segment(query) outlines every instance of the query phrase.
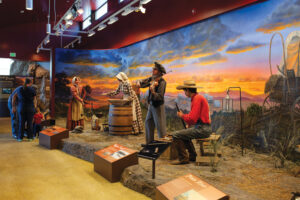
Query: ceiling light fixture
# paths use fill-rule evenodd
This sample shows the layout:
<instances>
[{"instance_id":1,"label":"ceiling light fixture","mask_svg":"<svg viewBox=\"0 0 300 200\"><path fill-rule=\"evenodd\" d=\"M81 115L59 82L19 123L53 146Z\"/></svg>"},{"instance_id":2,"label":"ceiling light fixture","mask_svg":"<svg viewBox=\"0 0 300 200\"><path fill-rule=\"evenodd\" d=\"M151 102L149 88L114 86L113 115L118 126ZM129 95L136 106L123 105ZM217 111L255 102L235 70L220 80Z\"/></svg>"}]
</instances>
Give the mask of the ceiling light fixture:
<instances>
[{"instance_id":1,"label":"ceiling light fixture","mask_svg":"<svg viewBox=\"0 0 300 200\"><path fill-rule=\"evenodd\" d=\"M105 24L101 24L100 26L99 24L97 31L100 31L106 28L108 26Z\"/></svg>"},{"instance_id":2,"label":"ceiling light fixture","mask_svg":"<svg viewBox=\"0 0 300 200\"><path fill-rule=\"evenodd\" d=\"M72 25L73 25L73 21L71 20L67 20L66 23L67 28L68 27Z\"/></svg>"},{"instance_id":3,"label":"ceiling light fixture","mask_svg":"<svg viewBox=\"0 0 300 200\"><path fill-rule=\"evenodd\" d=\"M93 37L91 36L95 35L95 31L89 31L88 33L88 37Z\"/></svg>"},{"instance_id":4,"label":"ceiling light fixture","mask_svg":"<svg viewBox=\"0 0 300 200\"><path fill-rule=\"evenodd\" d=\"M108 20L108 24L110 24L110 25L118 21L118 17L111 17L109 21Z\"/></svg>"},{"instance_id":5,"label":"ceiling light fixture","mask_svg":"<svg viewBox=\"0 0 300 200\"><path fill-rule=\"evenodd\" d=\"M49 43L50 41L50 37L51 36L47 35L44 41L44 43L45 45Z\"/></svg>"},{"instance_id":6,"label":"ceiling light fixture","mask_svg":"<svg viewBox=\"0 0 300 200\"><path fill-rule=\"evenodd\" d=\"M129 7L125 9L124 12L123 11L121 15L123 16L126 16L133 12L135 9L133 7Z\"/></svg>"},{"instance_id":7,"label":"ceiling light fixture","mask_svg":"<svg viewBox=\"0 0 300 200\"><path fill-rule=\"evenodd\" d=\"M69 20L73 18L73 14L70 12L66 15L65 20Z\"/></svg>"},{"instance_id":8,"label":"ceiling light fixture","mask_svg":"<svg viewBox=\"0 0 300 200\"><path fill-rule=\"evenodd\" d=\"M146 13L146 10L142 5L141 3L140 6L138 8L139 11L144 14Z\"/></svg>"},{"instance_id":9,"label":"ceiling light fixture","mask_svg":"<svg viewBox=\"0 0 300 200\"><path fill-rule=\"evenodd\" d=\"M55 33L56 36L58 36L62 33L61 30L57 30Z\"/></svg>"},{"instance_id":10,"label":"ceiling light fixture","mask_svg":"<svg viewBox=\"0 0 300 200\"><path fill-rule=\"evenodd\" d=\"M142 4L146 4L152 1L150 0L141 0L140 3Z\"/></svg>"},{"instance_id":11,"label":"ceiling light fixture","mask_svg":"<svg viewBox=\"0 0 300 200\"><path fill-rule=\"evenodd\" d=\"M46 32L47 34L51 33L51 25L52 24L48 23L46 25Z\"/></svg>"},{"instance_id":12,"label":"ceiling light fixture","mask_svg":"<svg viewBox=\"0 0 300 200\"><path fill-rule=\"evenodd\" d=\"M84 11L83 8L79 8L77 11L78 14L81 15L85 12Z\"/></svg>"},{"instance_id":13,"label":"ceiling light fixture","mask_svg":"<svg viewBox=\"0 0 300 200\"><path fill-rule=\"evenodd\" d=\"M26 9L29 10L33 10L33 0L26 0Z\"/></svg>"}]
</instances>

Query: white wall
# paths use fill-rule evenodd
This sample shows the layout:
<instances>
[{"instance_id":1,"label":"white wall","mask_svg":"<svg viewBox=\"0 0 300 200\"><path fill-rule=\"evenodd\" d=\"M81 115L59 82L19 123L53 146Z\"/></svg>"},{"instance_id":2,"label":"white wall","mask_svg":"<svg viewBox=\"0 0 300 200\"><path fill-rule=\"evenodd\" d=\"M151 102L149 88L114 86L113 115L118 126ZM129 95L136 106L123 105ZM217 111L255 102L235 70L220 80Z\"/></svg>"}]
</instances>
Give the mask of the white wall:
<instances>
[{"instance_id":1,"label":"white wall","mask_svg":"<svg viewBox=\"0 0 300 200\"><path fill-rule=\"evenodd\" d=\"M0 75L10 75L10 69L12 62L13 64L13 59L5 58L0 58Z\"/></svg>"}]
</instances>

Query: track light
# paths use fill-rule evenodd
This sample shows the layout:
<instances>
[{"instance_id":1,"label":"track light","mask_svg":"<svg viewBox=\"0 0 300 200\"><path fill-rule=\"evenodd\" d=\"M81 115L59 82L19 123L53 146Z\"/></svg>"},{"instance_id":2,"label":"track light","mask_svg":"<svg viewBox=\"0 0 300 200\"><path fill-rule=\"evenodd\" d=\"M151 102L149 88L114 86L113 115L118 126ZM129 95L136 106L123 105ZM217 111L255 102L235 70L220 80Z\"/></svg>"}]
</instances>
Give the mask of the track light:
<instances>
[{"instance_id":1,"label":"track light","mask_svg":"<svg viewBox=\"0 0 300 200\"><path fill-rule=\"evenodd\" d=\"M152 0L141 0L140 3L142 4L146 4L150 2Z\"/></svg>"},{"instance_id":2,"label":"track light","mask_svg":"<svg viewBox=\"0 0 300 200\"><path fill-rule=\"evenodd\" d=\"M33 10L33 0L26 0L26 9L29 10Z\"/></svg>"},{"instance_id":3,"label":"track light","mask_svg":"<svg viewBox=\"0 0 300 200\"><path fill-rule=\"evenodd\" d=\"M49 34L51 33L51 25L52 24L48 23L46 25L46 33Z\"/></svg>"},{"instance_id":4,"label":"track light","mask_svg":"<svg viewBox=\"0 0 300 200\"><path fill-rule=\"evenodd\" d=\"M59 36L62 32L59 28L55 33L56 36Z\"/></svg>"},{"instance_id":5,"label":"track light","mask_svg":"<svg viewBox=\"0 0 300 200\"><path fill-rule=\"evenodd\" d=\"M95 31L89 31L88 36L89 37L93 37L91 36L95 35Z\"/></svg>"},{"instance_id":6,"label":"track light","mask_svg":"<svg viewBox=\"0 0 300 200\"><path fill-rule=\"evenodd\" d=\"M40 48L38 47L36 50L37 55L40 51Z\"/></svg>"},{"instance_id":7,"label":"track light","mask_svg":"<svg viewBox=\"0 0 300 200\"><path fill-rule=\"evenodd\" d=\"M66 15L65 20L69 20L73 18L73 14L70 12Z\"/></svg>"},{"instance_id":8,"label":"track light","mask_svg":"<svg viewBox=\"0 0 300 200\"><path fill-rule=\"evenodd\" d=\"M118 22L118 18L117 17L113 17L109 19L111 20L108 21L108 24L112 24L116 22L117 20Z\"/></svg>"},{"instance_id":9,"label":"track light","mask_svg":"<svg viewBox=\"0 0 300 200\"><path fill-rule=\"evenodd\" d=\"M67 20L66 23L67 28L68 27L72 25L73 25L73 21L71 20Z\"/></svg>"},{"instance_id":10,"label":"track light","mask_svg":"<svg viewBox=\"0 0 300 200\"><path fill-rule=\"evenodd\" d=\"M47 35L45 41L44 39L44 43L45 45L49 43L50 42L50 38L49 35Z\"/></svg>"},{"instance_id":11,"label":"track light","mask_svg":"<svg viewBox=\"0 0 300 200\"><path fill-rule=\"evenodd\" d=\"M106 24L102 24L100 25L99 25L97 30L100 31L107 27L107 25Z\"/></svg>"},{"instance_id":12,"label":"track light","mask_svg":"<svg viewBox=\"0 0 300 200\"><path fill-rule=\"evenodd\" d=\"M78 15L82 15L84 12L85 11L81 8L80 7L77 11Z\"/></svg>"},{"instance_id":13,"label":"track light","mask_svg":"<svg viewBox=\"0 0 300 200\"><path fill-rule=\"evenodd\" d=\"M139 9L144 15L146 13L146 9L141 5L143 4L140 4Z\"/></svg>"},{"instance_id":14,"label":"track light","mask_svg":"<svg viewBox=\"0 0 300 200\"><path fill-rule=\"evenodd\" d=\"M125 9L124 12L123 11L121 15L123 16L126 16L134 11L134 8L133 7L129 7Z\"/></svg>"},{"instance_id":15,"label":"track light","mask_svg":"<svg viewBox=\"0 0 300 200\"><path fill-rule=\"evenodd\" d=\"M78 44L81 44L81 38L78 39Z\"/></svg>"}]
</instances>

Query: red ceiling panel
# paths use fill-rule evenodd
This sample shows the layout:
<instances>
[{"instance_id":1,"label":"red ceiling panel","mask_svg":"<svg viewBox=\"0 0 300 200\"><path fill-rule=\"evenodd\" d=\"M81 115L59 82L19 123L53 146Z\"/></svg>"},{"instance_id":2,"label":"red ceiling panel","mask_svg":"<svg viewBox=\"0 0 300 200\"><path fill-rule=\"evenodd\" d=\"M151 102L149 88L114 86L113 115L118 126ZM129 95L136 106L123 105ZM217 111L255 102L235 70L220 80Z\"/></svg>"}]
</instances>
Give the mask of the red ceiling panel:
<instances>
[{"instance_id":1,"label":"red ceiling panel","mask_svg":"<svg viewBox=\"0 0 300 200\"><path fill-rule=\"evenodd\" d=\"M146 14L135 12L125 17L120 17L119 21L103 30L92 37L88 39L85 34L81 44L75 46L75 48L86 49L102 49L119 48L157 35L225 12L259 1L259 0L160 0L153 0L145 5L146 9ZM0 57L8 57L10 52L17 52L17 59L32 60L49 60L49 52L43 50L38 54L35 53L37 47L46 35L46 28L49 0L34 0L34 7L33 11L29 11L25 10L25 1L15 0L4 0L0 7ZM75 0L56 0L56 22L60 19L72 4ZM71 39L60 38L51 37L51 47L57 47L65 46ZM110 15L112 11L117 9L131 1L126 0L120 5L117 0L109 0L109 8L111 11L106 15ZM94 10L97 6L97 0L82 0ZM51 23L53 27L55 19L53 6L55 0L51 0Z\"/></svg>"}]
</instances>

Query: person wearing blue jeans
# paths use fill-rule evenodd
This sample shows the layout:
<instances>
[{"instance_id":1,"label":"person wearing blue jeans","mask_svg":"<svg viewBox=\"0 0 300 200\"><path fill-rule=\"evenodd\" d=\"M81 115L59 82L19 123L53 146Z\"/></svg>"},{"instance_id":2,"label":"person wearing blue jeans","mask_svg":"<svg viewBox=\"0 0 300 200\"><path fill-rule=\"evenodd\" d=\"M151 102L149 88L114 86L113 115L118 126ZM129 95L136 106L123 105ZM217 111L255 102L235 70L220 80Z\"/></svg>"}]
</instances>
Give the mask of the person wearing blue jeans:
<instances>
[{"instance_id":1,"label":"person wearing blue jeans","mask_svg":"<svg viewBox=\"0 0 300 200\"><path fill-rule=\"evenodd\" d=\"M12 133L12 137L16 139L17 138L18 130L18 118L17 113L14 113L12 107L12 99L13 97L22 86L20 86L16 88L9 97L8 102L8 108L10 112L11 119Z\"/></svg>"},{"instance_id":2,"label":"person wearing blue jeans","mask_svg":"<svg viewBox=\"0 0 300 200\"><path fill-rule=\"evenodd\" d=\"M32 83L31 79L27 78L26 79L24 85L19 89L13 97L12 106L13 104L13 112L16 113L16 111L19 119L19 123L18 128L19 128L17 138L18 141L22 141L24 135L25 123L27 123L27 136L30 141L33 139L33 118L35 110L36 104L36 94L35 90L31 87Z\"/></svg>"}]
</instances>

